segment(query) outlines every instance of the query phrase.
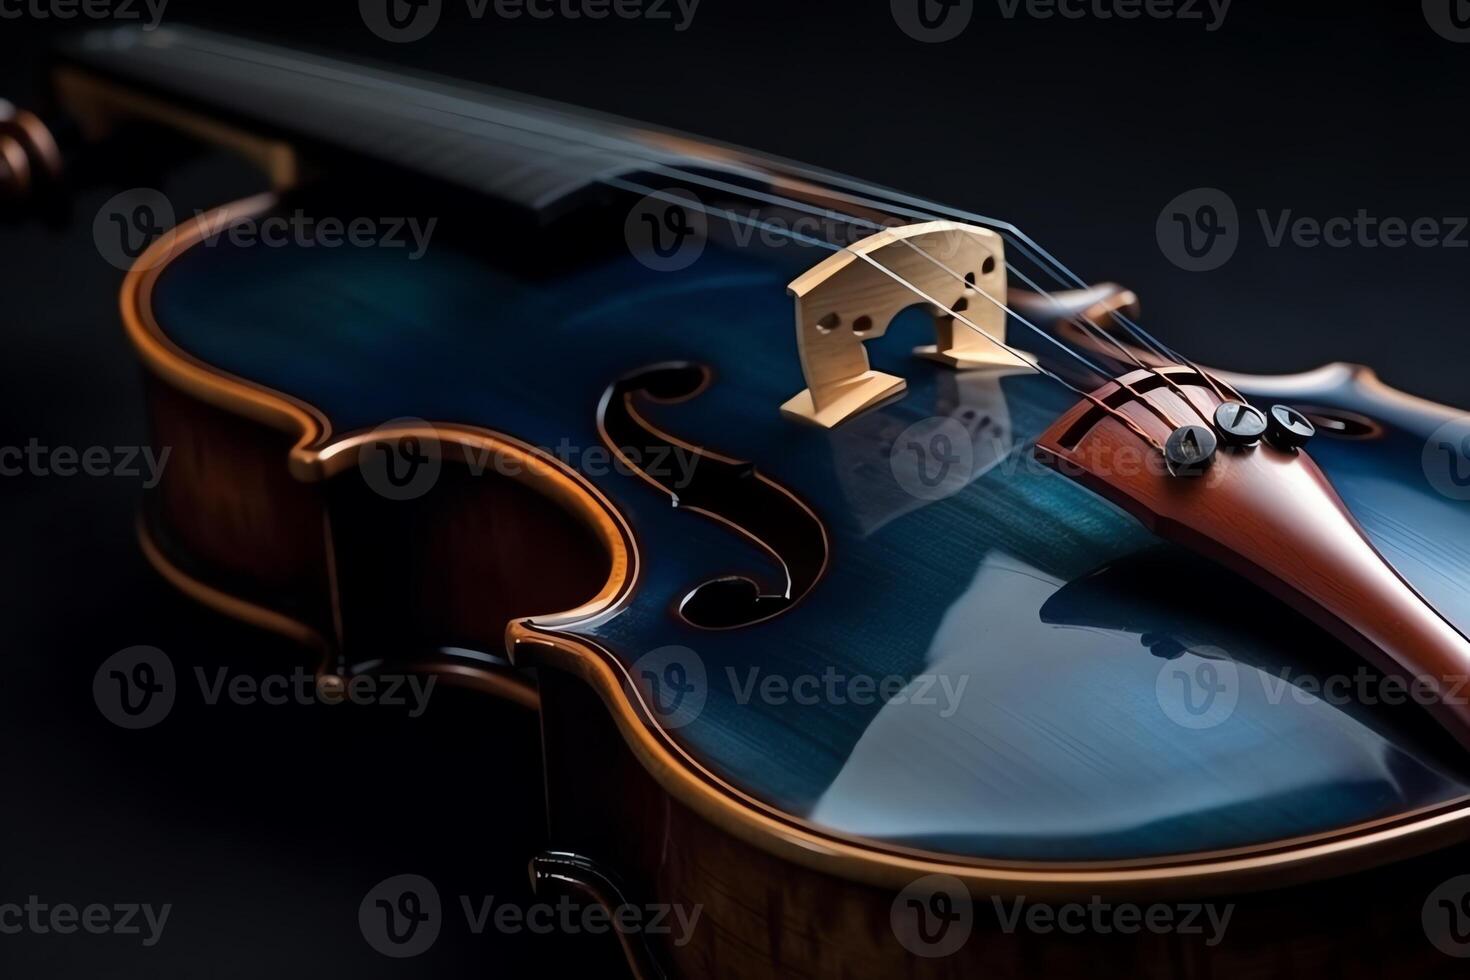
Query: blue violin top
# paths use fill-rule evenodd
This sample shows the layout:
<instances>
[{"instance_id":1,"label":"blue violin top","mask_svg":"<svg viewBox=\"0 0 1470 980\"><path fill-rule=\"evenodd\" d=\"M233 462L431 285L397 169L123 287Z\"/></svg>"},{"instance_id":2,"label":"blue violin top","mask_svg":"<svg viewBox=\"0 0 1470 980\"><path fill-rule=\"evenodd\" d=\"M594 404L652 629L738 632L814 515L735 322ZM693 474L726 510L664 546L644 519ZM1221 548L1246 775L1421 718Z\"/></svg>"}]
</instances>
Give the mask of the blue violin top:
<instances>
[{"instance_id":1,"label":"blue violin top","mask_svg":"<svg viewBox=\"0 0 1470 980\"><path fill-rule=\"evenodd\" d=\"M805 386L795 354L786 266L715 245L679 275L656 272L624 254L533 281L494 268L469 251L436 241L418 262L387 249L236 248L225 239L182 255L161 277L153 303L164 332L194 357L318 407L341 433L404 417L478 425L546 448L588 476L631 523L643 571L626 608L597 626L578 628L628 665L668 707L669 735L709 770L753 798L834 834L978 859L1070 862L1187 855L1322 833L1463 798L1470 776L1415 705L1371 704L1318 691L1311 680L1335 676L1360 684L1361 659L1273 598L1195 556L1158 540L1113 506L1031 460L1031 442L1077 399L1049 379L1028 373L952 372L908 353L924 340L926 317L907 313L869 349L875 368L909 380L905 395L830 431L787 420L777 406ZM698 629L677 614L692 585L729 573L773 581L780 572L770 555L718 522L671 506L669 496L610 464L596 425L600 398L625 373L674 361L707 368L709 387L689 400L641 405L648 422L688 443L748 462L806 503L826 527L831 555L813 590L783 614L741 629ZM1385 412L1344 390L1313 393L1312 404L1369 415L1383 431L1368 439L1317 438L1311 451L1379 550L1461 630L1470 629L1470 508L1435 492L1420 468L1424 420Z\"/></svg>"}]
</instances>

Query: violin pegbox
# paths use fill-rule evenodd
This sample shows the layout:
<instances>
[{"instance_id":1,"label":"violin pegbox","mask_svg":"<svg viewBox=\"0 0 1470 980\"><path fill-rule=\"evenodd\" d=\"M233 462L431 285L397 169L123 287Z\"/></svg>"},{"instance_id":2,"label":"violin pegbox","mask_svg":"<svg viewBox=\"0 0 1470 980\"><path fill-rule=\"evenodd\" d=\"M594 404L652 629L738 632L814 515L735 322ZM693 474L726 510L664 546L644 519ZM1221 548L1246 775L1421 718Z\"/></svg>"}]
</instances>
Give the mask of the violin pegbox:
<instances>
[{"instance_id":1,"label":"violin pegbox","mask_svg":"<svg viewBox=\"0 0 1470 980\"><path fill-rule=\"evenodd\" d=\"M904 391L904 379L871 369L864 343L884 335L895 315L914 305L926 305L935 319L936 344L916 349L914 353L958 370L1028 367L1018 357L995 343L1005 343L1007 282L1002 239L992 231L956 222L936 221L882 230L836 253L793 281L788 288L795 301L797 348L808 387L781 406L787 417L829 428Z\"/></svg>"}]
</instances>

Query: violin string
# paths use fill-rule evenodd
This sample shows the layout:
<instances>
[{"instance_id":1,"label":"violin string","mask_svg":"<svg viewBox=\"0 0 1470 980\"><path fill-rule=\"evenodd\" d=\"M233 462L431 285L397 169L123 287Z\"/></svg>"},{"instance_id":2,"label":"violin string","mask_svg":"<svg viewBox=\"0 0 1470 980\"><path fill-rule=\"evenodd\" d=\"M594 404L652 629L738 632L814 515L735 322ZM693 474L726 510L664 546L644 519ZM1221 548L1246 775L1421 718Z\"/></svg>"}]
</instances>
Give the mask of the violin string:
<instances>
[{"instance_id":1,"label":"violin string","mask_svg":"<svg viewBox=\"0 0 1470 980\"><path fill-rule=\"evenodd\" d=\"M1147 366L1123 344L1085 316L1079 316L1072 319L1085 331L1092 333L1104 341L1112 343L1125 356L1132 359L1138 367L1160 379L1183 400L1186 406L1203 420L1208 427L1209 421L1188 396L1165 372ZM1117 378L1117 383L1128 390L1141 403L1150 409L1172 430L1180 428L1180 423L1174 421L1161 406L1146 398L1124 375Z\"/></svg>"},{"instance_id":2,"label":"violin string","mask_svg":"<svg viewBox=\"0 0 1470 980\"><path fill-rule=\"evenodd\" d=\"M923 209L898 208L913 217L931 220L946 218L990 226L1039 268L1046 269L1059 284L1073 288L1087 288L1086 282L1012 224L978 214L924 202L920 199L885 189L878 189L876 193L889 193L903 200L925 204ZM1222 402L1232 400L1249 403L1235 387L1163 343L1121 311L1109 310L1109 316L1135 338L1166 361L1187 366L1207 382ZM1061 309L1061 304L1054 295L1008 261L1007 268L1036 292ZM852 201L885 208L893 206L873 199L863 203L861 198L825 187L825 191ZM832 175L830 182L850 187L863 185L848 178ZM1182 397L1187 398L1165 374L1156 371ZM814 171L798 167L809 180ZM1074 316L1068 320L1079 324L1086 317ZM1222 390L1222 385L1230 391L1230 397ZM1142 362L1135 356L1134 360L1142 366Z\"/></svg>"},{"instance_id":3,"label":"violin string","mask_svg":"<svg viewBox=\"0 0 1470 980\"><path fill-rule=\"evenodd\" d=\"M834 189L838 186L868 194L871 203L887 208L892 205L871 198L884 196L918 206L921 210L905 209L913 216L922 216L930 219L944 217L988 226L1000 233L1036 266L1047 270L1058 283L1069 288L1087 288L1086 282L1052 254L1012 224L975 213L947 207L887 188L879 187L836 174L826 174L801 165L784 162L793 172L811 180L823 182L825 191L855 201L862 200ZM1222 401L1228 400L1220 386L1228 389L1235 400L1248 404L1248 400L1234 387L1168 346L1122 312L1108 311L1111 318L1141 342L1167 361L1185 364L1208 382ZM1055 302L1051 293L1022 274L1032 289Z\"/></svg>"},{"instance_id":4,"label":"violin string","mask_svg":"<svg viewBox=\"0 0 1470 980\"><path fill-rule=\"evenodd\" d=\"M541 116L530 117L460 95L447 86L409 85L400 79L362 70L347 70L324 63L290 58L221 36L200 32L189 41L195 49L219 59L262 67L371 92L396 92L419 119L428 123L428 113L449 115L556 139L574 145L596 145L635 157L648 151L644 145L630 138L606 137ZM953 218L994 229L1019 249L1034 265L1047 270L1058 283L1084 289L1088 285L1077 274L1010 222L940 205L891 189L815 169L791 160L777 160L787 172L815 182L827 193L851 197L837 188L860 193L882 210L898 210L903 202L912 216ZM1191 361L1177 354L1125 315L1110 310L1111 318L1167 361L1186 363L1221 393L1214 378ZM380 112L401 110L393 101L369 94L362 97ZM1043 296L1054 299L1050 292L1030 283ZM1226 385L1241 402L1244 398L1232 386Z\"/></svg>"},{"instance_id":5,"label":"violin string","mask_svg":"<svg viewBox=\"0 0 1470 980\"><path fill-rule=\"evenodd\" d=\"M671 193L615 177L602 177L600 181L611 186L684 207L691 207L707 216L716 216L837 252L845 252L865 262L926 302L953 318L962 322L1016 359L1019 365L1040 373L1083 398L1126 427L1157 451L1163 454L1163 447L1147 432L1126 414L1108 404L1094 394L1072 384L1054 372L1030 360L1021 352L998 340L961 313L949 307L866 254L844 245L838 245L804 235L791 229L773 225L730 211L681 198Z\"/></svg>"},{"instance_id":6,"label":"violin string","mask_svg":"<svg viewBox=\"0 0 1470 980\"><path fill-rule=\"evenodd\" d=\"M701 186L733 193L811 214L833 218L877 232L885 230L884 226L853 215L746 188L720 180L684 173L674 168L653 164L649 169L680 179L687 179ZM1015 318L1039 335L1061 347L1103 377L1108 375L1093 362L1066 346L1005 304L997 300L968 278L908 239L897 240L970 290L977 291L1007 314ZM1208 415L1200 410L1185 390L1166 373L1146 364L1122 343L1084 316L1068 317L1086 333L1094 334L1105 342L1110 343L1139 368L1152 374L1172 390L1207 427L1213 425ZM1148 399L1131 384L1120 379L1115 379L1172 430L1181 427L1164 409ZM1031 280L1022 273L1021 277L1035 287Z\"/></svg>"},{"instance_id":7,"label":"violin string","mask_svg":"<svg viewBox=\"0 0 1470 980\"><path fill-rule=\"evenodd\" d=\"M909 194L795 163L781 160L791 173L823 185L822 190L836 197L844 197L851 201L865 200L835 188L841 187L867 195L866 204L875 204L882 209L897 209L891 201L897 200L918 208L906 207L907 215L929 219L947 217L993 228L1033 264L1044 269L1063 287L1084 289L1089 286L1077 273L1010 222L934 203ZM1214 376L1155 337L1119 310L1111 310L1107 313L1124 329L1165 360L1185 364L1208 382L1223 402L1227 400L1217 384L1226 386L1237 400L1248 404L1247 399L1232 385ZM1031 288L1055 302L1051 292L1022 275ZM886 197L888 201L874 199Z\"/></svg>"},{"instance_id":8,"label":"violin string","mask_svg":"<svg viewBox=\"0 0 1470 980\"><path fill-rule=\"evenodd\" d=\"M272 67L286 72L335 81L346 81L365 89L371 87L396 89L409 95L412 109L422 111L413 113L426 122L426 115L429 111L462 117L482 123L488 123L562 141L578 147L585 147L594 142L612 143L620 154L637 156L642 147L630 140L600 139L594 134L568 127L558 127L548 121L534 120L540 124L539 130L526 125L524 116L516 124L504 119L506 112L440 90L432 94L439 99L441 105L435 106L423 102L431 93L404 84L395 80L358 74L354 75L328 66L299 62L293 64L281 58L273 58L270 62ZM1008 233L1017 241L1023 241L1050 260L1051 264L1064 271L1075 280L1078 286L1086 287L1082 281L1012 225L982 216L970 215L967 220L1000 229L1003 235ZM1073 356L1101 376L1106 377L1106 373L1077 352L1072 350L983 291L976 289L987 299L1023 323L1034 332ZM217 44L212 54L238 61L253 62L258 65L267 62L260 52L243 52L237 45L231 50ZM929 298L932 305L945 310L952 317L964 323L998 346L1025 362L1016 351L998 341L967 318ZM1114 412L1093 396L1089 395L1049 371L1035 365L1036 369L1047 374L1070 389L1084 395L1112 414L1116 414L1142 435L1146 435L1124 416ZM864 254L853 252L891 277L901 285L917 293L922 292ZM836 182L851 187L854 183L848 179L822 175L818 179L824 183ZM444 102L458 103L472 110L468 112L452 110L445 107ZM380 110L395 108L381 100L374 100L374 105ZM1031 255L1033 261L1045 268L1047 264L1039 262L1024 245L1021 251ZM554 131L556 127L565 129L569 136L559 137ZM792 163L789 168L797 172L811 172ZM918 200L892 192L891 196L914 201ZM738 220L740 216L726 212L727 216ZM918 201L931 210L935 205ZM682 179L687 179L696 175L686 173ZM482 132L471 135L484 138ZM767 230L777 230L767 224ZM789 206L798 203L793 201L788 201ZM493 118L497 114L503 118ZM815 244L815 240L807 239Z\"/></svg>"},{"instance_id":9,"label":"violin string","mask_svg":"<svg viewBox=\"0 0 1470 980\"><path fill-rule=\"evenodd\" d=\"M1009 353L1020 362L1056 381L1120 421L1160 452L1162 447L1127 416L1107 405L1103 401L1039 365L1031 363L1015 349L1001 342L973 321L935 299L865 254L723 209L712 208L697 200L692 202L643 185L613 177L601 177L598 182L683 206L690 206L707 215L717 214L740 223L835 251L845 251L863 260L907 289ZM639 161L649 169L696 185L814 214L820 214L877 231L884 230L884 226L853 215L827 209L671 167L649 157ZM1089 359L1051 335L964 276L906 239L899 240L968 289L978 293L1004 313L1014 318L1039 337L1071 356L1100 378L1109 378L1108 373ZM1170 417L1130 385L1124 384L1131 394L1172 429L1179 427ZM1178 389L1166 375L1156 372L1170 386ZM1193 402L1180 391L1181 398L1193 409ZM1016 271L1008 261L1007 268Z\"/></svg>"},{"instance_id":10,"label":"violin string","mask_svg":"<svg viewBox=\"0 0 1470 980\"><path fill-rule=\"evenodd\" d=\"M689 174L661 165L653 165L651 169L716 190L721 190L812 214L833 218L877 232L889 230L886 226L855 216L759 191L700 175ZM1042 338L1055 345L1104 379L1109 374L1098 365L1045 331L1000 300L996 299L965 276L908 239L897 239L933 265L970 290L976 291L1006 314L1013 317Z\"/></svg>"},{"instance_id":11,"label":"violin string","mask_svg":"<svg viewBox=\"0 0 1470 980\"><path fill-rule=\"evenodd\" d=\"M584 140L577 134L564 138L514 123L500 123L506 127L540 141L536 143L521 142L517 145L540 149L548 148L547 140L559 140L561 145L569 144L581 148L589 144L601 143L649 169L659 170L678 179L701 185L723 188L732 193L758 200L763 199L784 206L812 210L811 206L787 198L771 195L665 165L664 160L645 148L630 147L623 141L592 136ZM1040 337L1077 360L1101 379L1109 378L1108 372L992 297L980 291L990 301L1022 323ZM478 113L464 113L440 109L452 115L480 122L493 121ZM830 215L852 222L865 221L855 216L828 211ZM949 274L970 286L963 276L946 269ZM618 178L593 178L601 183L609 184ZM479 136L484 135L471 130L459 129L468 135ZM967 318L960 317L961 321L978 330ZM994 339L983 331L978 331L994 344ZM930 260L939 263L922 250L918 250ZM501 133L498 138L515 144ZM674 203L689 204L684 200L675 198ZM881 230L882 226L874 223L873 227ZM773 231L775 226L767 226L766 230Z\"/></svg>"},{"instance_id":12,"label":"violin string","mask_svg":"<svg viewBox=\"0 0 1470 980\"><path fill-rule=\"evenodd\" d=\"M440 99L459 103L472 111L461 111L415 103L418 107L576 145L596 145L662 167L661 159L646 147L629 139L599 136L541 119L507 118L508 112L439 92ZM1080 288L1086 288L1085 282L1052 255L1010 223L986 216L947 208L887 189L878 189L880 193L919 205L923 210L895 206L890 202L870 201L884 211L904 210L911 216L932 220L942 216L934 212L948 212L969 222L992 228L1016 245L1030 261L1042 268L1047 268L1059 283L1066 283L1062 273ZM1122 314L1114 311L1110 315L1126 329L1169 361L1186 363L1215 387L1214 379L1192 362L1179 356ZM861 188L861 183L836 175L829 175L786 161L781 162L793 172L824 183ZM1046 298L1057 302L1052 294L1028 278L1028 284ZM696 179L698 175L683 171L681 179ZM1014 273L1019 271L1007 260L1007 268ZM413 89L401 87L405 92L416 93ZM748 193L749 189L740 188L738 193Z\"/></svg>"},{"instance_id":13,"label":"violin string","mask_svg":"<svg viewBox=\"0 0 1470 980\"><path fill-rule=\"evenodd\" d=\"M1109 332L1103 329L1084 313L1067 316L1065 322L1072 323L1085 333L1095 336L1111 344L1142 370L1148 371L1161 380L1204 421L1207 427L1212 424L1207 416L1196 407L1192 398L1167 372L1142 360L1134 349L1120 341ZM1036 293L1050 300L1058 309L1062 308L1060 301L1038 285L1022 271L1011 266L1007 267ZM1170 358L1164 357L1166 367ZM1221 401L1228 400L1221 395Z\"/></svg>"},{"instance_id":14,"label":"violin string","mask_svg":"<svg viewBox=\"0 0 1470 980\"><path fill-rule=\"evenodd\" d=\"M543 149L547 138L580 147L597 146L639 159L644 163L678 175L678 179L701 181L706 180L699 175L667 167L645 147L633 141L616 137L604 137L541 119L526 120L524 116L512 120L506 111L441 92L436 94L441 104L434 106L415 101L411 108L442 113L481 123L487 123L542 138ZM994 227L1002 236L1010 238L1037 265L1046 268L1048 264L1037 258L1036 251L1044 256L1054 265L1063 269L1081 286L1082 281L1063 266L1054 257L1038 246L1011 224L981 215L969 214L968 219L973 222ZM326 72L333 76L342 76L341 72L331 72L323 66L310 66L306 68L280 63L276 67L314 76ZM394 87L419 99L426 98L427 94L391 80L375 80L379 87ZM924 216L922 212L874 201L883 210L905 210L912 216ZM1107 373L1088 360L1069 350L1075 356L1101 377L1107 377ZM1057 302L1049 292L1021 273L1030 286L1044 296ZM755 192L737 185L728 185L733 193L749 195ZM458 103L470 111L462 111L447 108L445 102ZM799 206L799 202L786 198L778 202L785 206ZM849 221L862 220L850 215L842 215L838 212L828 212ZM793 164L791 169L803 173L812 173L806 168ZM1166 360L1180 360L1171 357L1166 350L1159 349ZM1012 263L1007 260L1006 265L1010 272L1019 273ZM484 134L459 129L467 135L483 137ZM845 178L838 178L837 182L850 185L854 183ZM1051 336L1028 324L1035 331L1051 340ZM905 242L908 246L922 252L913 243ZM1132 329L1131 322L1119 319ZM902 195L897 195L907 200L918 201ZM422 119L426 117L423 113L416 113ZM932 219L938 216L931 213L928 217ZM932 212L935 206L926 204ZM1061 281L1054 270L1053 277ZM1155 341L1155 348L1163 348ZM1203 374L1196 366L1190 365ZM352 80L361 82L361 78Z\"/></svg>"},{"instance_id":15,"label":"violin string","mask_svg":"<svg viewBox=\"0 0 1470 980\"><path fill-rule=\"evenodd\" d=\"M846 213L811 205L778 195L773 195L651 162L650 169L681 180L812 214L820 214L880 232L885 226ZM1113 345L1139 368L1152 374L1164 384L1210 429L1215 425L1209 414L1198 407L1191 395L1166 372L1142 361L1136 353L1084 315L1074 315L1066 318L1087 333ZM983 295L986 299L1042 337L1065 351L1104 378L1108 375L1094 363L1064 344L948 266L907 239L899 239L902 243L955 279ZM1120 376L1114 380L1172 430L1181 426L1161 407ZM1230 401L1210 375L1195 363L1163 349L1159 351L1165 360L1178 364L1182 360L1215 391L1221 402ZM1061 310L1062 306L1059 300L1007 260L1006 268ZM960 320L1000 346L996 340L964 317ZM1127 328L1132 323L1129 319L1110 311ZM899 280L904 285L918 293L912 285ZM1153 347L1163 347L1154 340ZM1236 399L1245 401L1237 392Z\"/></svg>"}]
</instances>

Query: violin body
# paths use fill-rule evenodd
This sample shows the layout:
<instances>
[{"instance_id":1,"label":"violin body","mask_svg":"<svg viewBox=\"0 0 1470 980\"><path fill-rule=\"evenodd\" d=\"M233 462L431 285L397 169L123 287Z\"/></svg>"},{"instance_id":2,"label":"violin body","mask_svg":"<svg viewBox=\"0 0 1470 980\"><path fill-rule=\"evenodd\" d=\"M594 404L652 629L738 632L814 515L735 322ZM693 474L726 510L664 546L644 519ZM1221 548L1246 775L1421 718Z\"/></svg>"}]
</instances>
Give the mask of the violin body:
<instances>
[{"instance_id":1,"label":"violin body","mask_svg":"<svg viewBox=\"0 0 1470 980\"><path fill-rule=\"evenodd\" d=\"M1366 704L1321 690L1322 677L1380 685L1378 669L1288 601L1148 529L1116 505L1034 459L1034 444L1078 397L1021 366L962 372L912 352L933 338L918 302L865 345L873 370L904 379L906 390L833 427L804 424L777 410L805 385L791 330L790 281L824 256L814 249L710 238L683 268L623 245L626 188L568 206L580 235L561 225L538 237L472 209L444 216L426 250L243 246L223 230L303 213L343 218L384 210L371 182L344 178L267 193L183 223L140 258L123 287L122 316L147 375L153 438L174 455L139 524L143 548L159 571L198 600L319 649L326 677L408 665L541 712L549 813L548 849L532 873L604 904L660 902L704 909L690 942L624 940L636 973L698 977L798 976L1269 975L1307 957L1348 977L1393 967L1446 976L1454 963L1425 941L1419 910L1470 824L1470 776L1460 747L1413 701ZM1470 508L1426 480L1426 447L1459 413L1385 388L1366 369L1335 365L1292 378L1222 375L1251 402L1291 404L1318 423L1309 452L1373 548L1457 631L1470 629ZM1016 939L996 910L1028 902L1231 903L1234 925L1215 945L1186 933ZM917 912L945 914L930 892L955 887L974 907L962 947L934 957L943 940L904 941L897 925L919 881ZM1032 316L1056 335L1097 297L1072 289ZM391 198L426 227L441 192L408 188Z\"/></svg>"},{"instance_id":2,"label":"violin body","mask_svg":"<svg viewBox=\"0 0 1470 980\"><path fill-rule=\"evenodd\" d=\"M911 393L845 432L790 424L770 408L799 383L781 321L780 267L713 258L675 284L624 254L564 278L521 280L466 252L435 248L417 262L369 251L250 250L197 244L142 267L124 301L140 349L157 376L155 430L162 445L202 447L167 474L144 530L159 565L324 638L336 616L352 662L405 661L497 688L515 683L482 664L436 650L495 650L503 632L512 669L535 669L536 692L508 694L543 711L555 849L590 855L637 853L648 863L612 869L669 901L714 903L706 860L728 876L784 861L805 872L792 896L759 895L775 916L803 906L802 889L850 886L871 915L926 868L969 874L999 894L1217 894L1319 878L1433 847L1458 833L1467 790L1452 747L1414 712L1342 707L1296 690L1291 678L1356 671L1359 658L1274 598L1167 543L1055 472L1006 460L1067 403L1026 374L962 384L897 345L876 363L906 371ZM640 402L642 417L691 455L666 454L675 476L699 469L698 451L746 461L818 516L830 546L821 580L792 609L740 628L701 629L679 613L698 584L736 574L772 584L781 573L771 555L722 521L686 508L615 459L599 427L609 390L640 367L698 364L708 375L691 397ZM1315 454L1382 547L1463 610L1466 583L1428 542L1467 540L1466 517L1422 479L1418 446L1453 413L1393 395L1360 370L1333 368L1303 378L1238 380L1245 389L1373 424ZM901 434L938 415L962 421L995 465L957 492L928 502L902 490ZM399 432L430 433L442 469L423 493L398 501L373 491L375 463L344 463L344 446L400 456ZM1232 665L1229 719L1192 729L1157 689L1174 682L1203 705L1209 689L1185 690L1213 662ZM718 940L690 955L689 975L752 975L744 944ZM840 930L805 950L765 949L774 970L790 955L878 964ZM315 428L252 420L271 404L310 407ZM701 706L675 705L666 682L677 664ZM181 395L173 381L186 365L202 371L199 392ZM586 477L556 458L557 445L580 446ZM818 700L785 677L835 685L836 696ZM498 463L500 452L539 452L541 464ZM296 204L257 200L245 212L289 211ZM201 514L201 499L229 505Z\"/></svg>"}]
</instances>

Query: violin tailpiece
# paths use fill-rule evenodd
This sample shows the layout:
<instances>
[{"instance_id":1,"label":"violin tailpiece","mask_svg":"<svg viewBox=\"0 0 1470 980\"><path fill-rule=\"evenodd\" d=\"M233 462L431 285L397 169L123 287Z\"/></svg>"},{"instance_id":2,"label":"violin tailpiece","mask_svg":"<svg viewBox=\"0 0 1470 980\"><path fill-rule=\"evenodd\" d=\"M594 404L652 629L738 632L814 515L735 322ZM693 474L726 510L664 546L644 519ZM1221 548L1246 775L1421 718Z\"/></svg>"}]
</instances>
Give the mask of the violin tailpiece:
<instances>
[{"instance_id":1,"label":"violin tailpiece","mask_svg":"<svg viewBox=\"0 0 1470 980\"><path fill-rule=\"evenodd\" d=\"M1311 455L1284 438L1228 447L1230 414L1211 380L1190 367L1135 371L1097 390L1063 416L1037 441L1037 459L1117 504L1158 535L1227 566L1280 597L1388 673L1426 686L1436 693L1432 713L1460 742L1470 748L1470 704L1450 696L1470 674L1470 642L1401 576L1374 547ZM1183 429L1202 430L1207 441L1217 437L1222 445L1194 479L1181 478L1137 430L1163 445ZM1171 429L1160 415L1204 423Z\"/></svg>"}]
</instances>

